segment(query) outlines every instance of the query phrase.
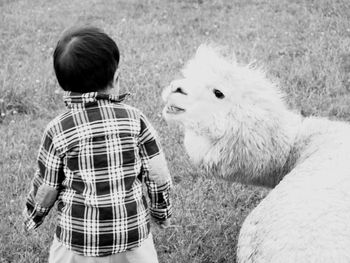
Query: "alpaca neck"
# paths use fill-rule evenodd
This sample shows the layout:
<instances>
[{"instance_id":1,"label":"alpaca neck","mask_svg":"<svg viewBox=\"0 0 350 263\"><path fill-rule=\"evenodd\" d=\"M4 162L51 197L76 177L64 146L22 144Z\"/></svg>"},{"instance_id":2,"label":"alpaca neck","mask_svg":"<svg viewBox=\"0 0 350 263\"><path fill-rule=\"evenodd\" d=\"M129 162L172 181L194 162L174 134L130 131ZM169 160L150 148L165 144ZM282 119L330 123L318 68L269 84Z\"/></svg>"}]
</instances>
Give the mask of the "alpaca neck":
<instances>
[{"instance_id":1,"label":"alpaca neck","mask_svg":"<svg viewBox=\"0 0 350 263\"><path fill-rule=\"evenodd\" d=\"M200 165L205 155L213 146L212 142L211 141L208 137L198 133L191 129L185 129L184 144L186 151L188 154L192 162L196 165Z\"/></svg>"},{"instance_id":2,"label":"alpaca neck","mask_svg":"<svg viewBox=\"0 0 350 263\"><path fill-rule=\"evenodd\" d=\"M259 169L255 170L254 174L245 174L248 176L242 180L244 183L274 188L284 177L287 174L293 169L300 154L300 148L298 145L298 135L301 127L302 117L290 111L286 111L283 117L280 118L281 121L279 126L271 137L272 144L270 150L270 159L266 158L265 161L266 161L265 165L261 164ZM257 152L258 156L262 153ZM260 158L253 159L259 160Z\"/></svg>"},{"instance_id":3,"label":"alpaca neck","mask_svg":"<svg viewBox=\"0 0 350 263\"><path fill-rule=\"evenodd\" d=\"M208 135L204 133L197 133L190 129L185 129L185 138L184 142L186 150L194 163L199 164L212 175L221 177L228 180L249 184L271 187L275 187L293 167L298 155L297 148L295 148L295 142L301 122L301 117L291 112L287 111L280 118L279 124L269 128L265 131L261 131L257 128L250 129L242 132L242 130L234 131L225 138L221 138L216 141Z\"/></svg>"},{"instance_id":4,"label":"alpaca neck","mask_svg":"<svg viewBox=\"0 0 350 263\"><path fill-rule=\"evenodd\" d=\"M300 150L299 139L298 139L302 122L302 118L301 116L288 110L283 118L283 122L281 125L281 130L278 132L285 134L281 137L282 139L284 135L284 139L274 141L280 143L280 145L275 147L277 152L275 165L270 169L268 169L264 174L263 170L262 173L266 176L259 179L256 184L254 181L251 183L254 184L270 187L273 188L295 167L296 162L300 155Z\"/></svg>"}]
</instances>

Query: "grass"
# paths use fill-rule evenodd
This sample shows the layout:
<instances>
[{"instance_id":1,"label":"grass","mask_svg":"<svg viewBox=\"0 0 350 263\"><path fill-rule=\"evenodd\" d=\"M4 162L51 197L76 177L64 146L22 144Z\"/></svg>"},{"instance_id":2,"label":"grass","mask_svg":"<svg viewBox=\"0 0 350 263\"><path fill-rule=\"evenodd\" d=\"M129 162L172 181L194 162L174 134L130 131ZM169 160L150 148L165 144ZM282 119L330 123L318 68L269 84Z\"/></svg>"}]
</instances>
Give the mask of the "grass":
<instances>
[{"instance_id":1,"label":"grass","mask_svg":"<svg viewBox=\"0 0 350 263\"><path fill-rule=\"evenodd\" d=\"M204 263L219 262L235 262L235 248L240 227L245 217L269 191L264 189L233 184L211 178L206 178L188 162L182 143L181 132L174 127L167 126L160 114L162 107L160 96L162 88L177 75L184 62L192 56L201 42L217 43L235 51L238 60L245 63L255 60L266 69L270 77L278 82L286 94L288 105L306 115L317 115L346 121L350 120L350 2L346 0L234 0L230 1L220 0L211 1L199 0L87 0L83 1L23 0L10 1L0 0L0 99L4 100L6 115L0 122L0 209L1 213L0 236L0 263L46 262L54 228L54 210L38 231L28 235L24 234L21 227L21 213L32 176L35 169L35 160L43 129L50 120L64 109L61 92L55 80L51 60L53 49L60 34L65 28L75 24L92 24L103 28L116 40L122 53L121 66L122 87L135 94L129 102L145 112L159 132L175 184L173 197L175 210L173 221L174 226L166 230L154 229L155 241L161 263L196 262Z\"/></svg>"}]
</instances>

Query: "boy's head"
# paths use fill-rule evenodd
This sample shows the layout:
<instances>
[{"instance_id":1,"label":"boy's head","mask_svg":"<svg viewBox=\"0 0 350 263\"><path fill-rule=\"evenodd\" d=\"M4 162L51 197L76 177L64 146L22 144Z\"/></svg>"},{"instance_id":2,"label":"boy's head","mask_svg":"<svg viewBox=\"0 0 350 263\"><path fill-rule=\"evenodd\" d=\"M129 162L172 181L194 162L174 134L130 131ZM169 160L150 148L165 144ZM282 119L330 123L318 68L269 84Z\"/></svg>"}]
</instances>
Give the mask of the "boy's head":
<instances>
[{"instance_id":1,"label":"boy's head","mask_svg":"<svg viewBox=\"0 0 350 263\"><path fill-rule=\"evenodd\" d=\"M83 93L100 91L105 89L114 82L114 75L118 67L119 59L120 54L117 45L108 35L99 29L94 27L74 27L66 31L58 42L53 57L54 69L60 86L66 91L70 91Z\"/></svg>"}]
</instances>

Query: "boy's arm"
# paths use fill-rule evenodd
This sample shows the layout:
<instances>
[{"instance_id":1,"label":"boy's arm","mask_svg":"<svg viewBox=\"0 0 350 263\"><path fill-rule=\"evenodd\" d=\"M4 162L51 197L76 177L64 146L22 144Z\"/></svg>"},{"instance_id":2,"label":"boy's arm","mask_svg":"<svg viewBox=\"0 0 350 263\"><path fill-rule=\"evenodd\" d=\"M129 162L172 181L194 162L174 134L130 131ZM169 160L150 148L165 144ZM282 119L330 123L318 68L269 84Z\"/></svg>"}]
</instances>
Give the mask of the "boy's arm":
<instances>
[{"instance_id":1,"label":"boy's arm","mask_svg":"<svg viewBox=\"0 0 350 263\"><path fill-rule=\"evenodd\" d=\"M157 138L156 132L145 116L141 113L141 128L139 145L140 147L140 157L141 155L143 174L144 180L148 190L148 194L150 198L150 212L152 217L159 221L164 221L172 216L172 206L170 201L171 179L165 158L160 145L157 141L156 136Z\"/></svg>"},{"instance_id":2,"label":"boy's arm","mask_svg":"<svg viewBox=\"0 0 350 263\"><path fill-rule=\"evenodd\" d=\"M47 215L57 199L59 188L64 177L62 161L53 145L52 138L47 131L45 131L41 144L38 157L38 169L35 174L32 183L31 189L27 197L26 206L23 212L24 216L24 224L27 231L34 229L41 225L46 215Z\"/></svg>"}]
</instances>

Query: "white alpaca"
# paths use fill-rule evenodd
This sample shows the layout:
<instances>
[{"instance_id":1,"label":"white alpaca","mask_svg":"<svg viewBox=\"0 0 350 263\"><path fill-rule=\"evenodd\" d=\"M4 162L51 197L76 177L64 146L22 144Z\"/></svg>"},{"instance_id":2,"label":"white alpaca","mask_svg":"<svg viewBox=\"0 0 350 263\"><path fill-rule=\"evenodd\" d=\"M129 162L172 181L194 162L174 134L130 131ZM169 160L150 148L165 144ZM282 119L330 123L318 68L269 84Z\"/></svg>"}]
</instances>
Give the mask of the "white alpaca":
<instances>
[{"instance_id":1,"label":"white alpaca","mask_svg":"<svg viewBox=\"0 0 350 263\"><path fill-rule=\"evenodd\" d=\"M207 46L201 46L193 59L189 61L182 72L185 78L173 81L163 92L163 99L167 102L163 114L167 121L174 121L182 124L185 132L184 145L194 163L223 178L248 184L261 185L274 188L268 195L249 215L244 222L240 232L237 255L238 262L295 263L305 262L330 263L350 262L350 124L319 118L305 118L287 109L279 89L267 79L262 71L248 66L240 66L236 62L221 58L214 49Z\"/></svg>"}]
</instances>

